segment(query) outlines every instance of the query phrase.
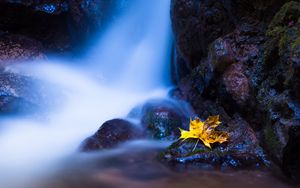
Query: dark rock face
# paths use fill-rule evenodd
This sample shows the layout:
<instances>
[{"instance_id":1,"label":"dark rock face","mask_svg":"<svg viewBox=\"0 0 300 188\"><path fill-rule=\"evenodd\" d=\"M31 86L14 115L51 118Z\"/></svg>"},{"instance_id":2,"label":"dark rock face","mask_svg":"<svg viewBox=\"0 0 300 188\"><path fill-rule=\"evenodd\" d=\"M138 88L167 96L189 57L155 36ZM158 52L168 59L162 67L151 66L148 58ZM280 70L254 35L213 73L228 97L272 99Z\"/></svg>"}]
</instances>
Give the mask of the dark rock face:
<instances>
[{"instance_id":1,"label":"dark rock face","mask_svg":"<svg viewBox=\"0 0 300 188\"><path fill-rule=\"evenodd\" d=\"M44 48L47 53L66 53L76 51L76 48L81 45L99 29L104 28L106 24L106 20L112 16L112 12L118 5L121 1L111 0L100 1L98 0L76 0L72 1L64 0L42 0L38 1L30 0L4 0L0 2L0 31L27 36L41 42L43 44Z\"/></svg>"},{"instance_id":2,"label":"dark rock face","mask_svg":"<svg viewBox=\"0 0 300 188\"><path fill-rule=\"evenodd\" d=\"M299 82L299 44L300 28L299 24L300 8L299 2L293 1L273 1L228 1L229 7L235 15L241 15L234 20L234 29L227 34L223 34L206 46L207 55L203 55L188 75L180 79L175 96L190 102L197 114L201 117L219 113L217 109L223 108L233 120L234 114L240 114L251 127L262 135L260 142L273 161L283 168L290 177L298 177L300 166L292 156L296 151L296 145L300 147L295 140L297 133L295 127L299 127ZM189 10L196 9L194 4L199 1L191 1ZM180 35L180 31L174 28L175 35ZM195 63L189 59L185 59L186 63ZM177 39L177 46L181 45L181 41ZM174 149L175 154L181 150ZM177 4L184 1L177 0ZM246 7L254 12L249 12ZM189 34L188 38L195 35ZM292 169L290 164L295 164ZM193 52L193 48L187 50ZM198 30L198 34L203 31ZM174 14L183 14L179 12ZM288 2L283 6L284 2Z\"/></svg>"},{"instance_id":3,"label":"dark rock face","mask_svg":"<svg viewBox=\"0 0 300 188\"><path fill-rule=\"evenodd\" d=\"M264 152L260 146L255 134L246 121L239 117L235 117L234 119L226 118L227 122L220 126L222 130L228 132L230 136L230 139L228 143L218 144L214 144L214 145L212 150L206 148L200 141L196 148L194 148L196 143L195 139L191 140L183 141L177 141L167 149L167 151L161 154L161 159L170 163L176 163L188 165L194 165L207 168L207 167L236 168L240 168L257 167L261 166L268 165L268 162L265 158ZM221 114L224 116L225 114Z\"/></svg>"},{"instance_id":4,"label":"dark rock face","mask_svg":"<svg viewBox=\"0 0 300 188\"><path fill-rule=\"evenodd\" d=\"M71 40L68 27L67 16L67 5L65 1L18 1L6 0L0 2L0 28L3 32L7 32L11 34L16 34L23 35L41 42L47 52L61 53L65 51L70 50L70 46Z\"/></svg>"},{"instance_id":5,"label":"dark rock face","mask_svg":"<svg viewBox=\"0 0 300 188\"><path fill-rule=\"evenodd\" d=\"M180 66L176 66L179 68L173 70L173 74L180 76L186 76L186 70L182 71L181 67L187 67L190 71L202 63L203 58L207 57L208 47L215 40L231 32L239 25L246 22L256 22L258 19L262 23L268 23L283 4L290 0L257 0L253 1L239 0L230 0L226 1L218 0L207 0L202 1L198 0L172 0L171 11L172 25L175 36L177 55L175 59ZM266 28L267 25L260 25L261 28Z\"/></svg>"},{"instance_id":6,"label":"dark rock face","mask_svg":"<svg viewBox=\"0 0 300 188\"><path fill-rule=\"evenodd\" d=\"M257 99L261 109L265 112L266 125L264 128L265 145L267 149L278 164L282 164L284 148L290 140L289 131L294 126L298 127L300 126L299 105L299 85L298 85L300 77L299 72L299 66L300 48L298 40L300 36L300 23L298 19L300 15L300 3L290 2L283 6L281 10L277 13L271 23L267 32L267 39L265 46L264 63L268 71L258 90ZM289 155L293 155L292 150ZM300 169L300 165L296 168Z\"/></svg>"},{"instance_id":7,"label":"dark rock face","mask_svg":"<svg viewBox=\"0 0 300 188\"><path fill-rule=\"evenodd\" d=\"M18 35L13 35L5 33L0 33L0 64L4 65L3 64L11 62L29 61L36 60L41 60L46 58L46 57L43 53L43 47L41 43L32 39L30 39L26 37Z\"/></svg>"},{"instance_id":8,"label":"dark rock face","mask_svg":"<svg viewBox=\"0 0 300 188\"><path fill-rule=\"evenodd\" d=\"M202 57L205 57L207 53L207 45L220 36L229 32L233 29L233 21L230 16L230 14L226 8L223 2L218 0L199 1L195 0L172 0L172 6L171 10L173 29L175 34L176 44L179 56L182 56L184 60L188 63L189 67L192 68L198 64Z\"/></svg>"},{"instance_id":9,"label":"dark rock face","mask_svg":"<svg viewBox=\"0 0 300 188\"><path fill-rule=\"evenodd\" d=\"M68 10L68 6L67 1L63 0L43 0L39 1L31 0L22 1L18 0L5 0L3 3L5 2L13 4L16 4L21 6L25 6L31 9L38 11L44 12L50 14L59 14Z\"/></svg>"},{"instance_id":10,"label":"dark rock face","mask_svg":"<svg viewBox=\"0 0 300 188\"><path fill-rule=\"evenodd\" d=\"M106 25L106 20L112 16L111 12L117 5L116 0L107 0L103 1L95 0L75 0L73 1L68 1L69 7L69 13L68 17L70 21L69 25L71 26L72 30L72 35L77 38L79 45L82 40L86 40L87 38L92 36L97 29L102 28Z\"/></svg>"},{"instance_id":11,"label":"dark rock face","mask_svg":"<svg viewBox=\"0 0 300 188\"><path fill-rule=\"evenodd\" d=\"M80 148L81 151L86 152L95 151L99 150L112 148L117 146L127 141L142 138L143 134L143 132L141 128L125 120L119 119L114 119L104 123L94 135L88 138L84 141L83 142Z\"/></svg>"}]
</instances>

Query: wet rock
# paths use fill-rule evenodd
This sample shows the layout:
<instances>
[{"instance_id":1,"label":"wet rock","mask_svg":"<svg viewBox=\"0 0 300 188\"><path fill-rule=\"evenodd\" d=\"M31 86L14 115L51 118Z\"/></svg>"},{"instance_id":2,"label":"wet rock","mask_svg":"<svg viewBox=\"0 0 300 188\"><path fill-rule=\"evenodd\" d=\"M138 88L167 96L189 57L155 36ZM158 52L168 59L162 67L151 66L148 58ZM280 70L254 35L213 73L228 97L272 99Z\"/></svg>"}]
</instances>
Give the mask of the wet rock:
<instances>
[{"instance_id":1,"label":"wet rock","mask_svg":"<svg viewBox=\"0 0 300 188\"><path fill-rule=\"evenodd\" d=\"M0 64L4 65L3 64L11 62L18 62L25 61L42 60L46 58L46 57L43 52L43 47L41 43L33 39L18 35L13 35L5 33L0 33Z\"/></svg>"},{"instance_id":2,"label":"wet rock","mask_svg":"<svg viewBox=\"0 0 300 188\"><path fill-rule=\"evenodd\" d=\"M226 118L224 123L220 127L221 130L229 133L230 137L228 143L218 144L214 144L212 150L205 147L200 141L196 148L194 149L197 140L192 139L185 141L178 141L174 143L164 152L159 156L162 160L174 165L182 164L189 166L189 165L196 166L200 168L240 168L261 167L267 165L270 163L266 160L265 155L262 149L259 145L259 142L255 135L254 131L251 128L248 123L238 116L235 116L234 119Z\"/></svg>"},{"instance_id":3,"label":"wet rock","mask_svg":"<svg viewBox=\"0 0 300 188\"><path fill-rule=\"evenodd\" d=\"M226 70L226 71L223 75L223 82L225 86L226 90L238 104L242 105L246 104L248 99L249 99L250 93L250 88L248 79L243 73L243 65L241 64L235 64Z\"/></svg>"},{"instance_id":4,"label":"wet rock","mask_svg":"<svg viewBox=\"0 0 300 188\"><path fill-rule=\"evenodd\" d=\"M272 21L269 26L267 33L268 39L265 45L265 62L271 66L276 60L276 54L278 58L279 57L283 57L286 62L291 64L291 66L299 65L300 60L299 59L299 40L300 42L299 35L299 24L300 24L298 19L300 15L299 2L292 1L292 2L285 4L282 8L274 17Z\"/></svg>"},{"instance_id":5,"label":"wet rock","mask_svg":"<svg viewBox=\"0 0 300 188\"><path fill-rule=\"evenodd\" d=\"M258 23L245 23L240 25L231 33L215 41L210 45L207 58L202 60L200 64L187 76L180 81L178 85L178 89L183 95L183 99L187 100L192 103L192 106L196 109L201 106L202 101L201 98L212 100L218 100L225 108L228 111L234 113L242 111L245 111L243 107L248 106L249 111L252 111L255 106L255 89L259 83L263 76L260 74L262 71L262 51L265 38L264 36L264 32ZM235 105L235 109L231 107Z\"/></svg>"},{"instance_id":6,"label":"wet rock","mask_svg":"<svg viewBox=\"0 0 300 188\"><path fill-rule=\"evenodd\" d=\"M228 67L233 63L235 62L234 56L233 52L231 48L231 45L228 40L221 38L219 38L212 43L209 49L208 56L208 62L210 65L211 70L216 72L221 73L225 71L227 67Z\"/></svg>"},{"instance_id":7,"label":"wet rock","mask_svg":"<svg viewBox=\"0 0 300 188\"><path fill-rule=\"evenodd\" d=\"M145 102L146 103L133 109L127 117L137 119L141 119L141 123L148 137L152 139L167 140L173 140L178 138L179 133L179 129L188 126L189 118L193 116L193 110L186 102L180 101L169 100L161 99L156 99Z\"/></svg>"},{"instance_id":8,"label":"wet rock","mask_svg":"<svg viewBox=\"0 0 300 188\"><path fill-rule=\"evenodd\" d=\"M208 44L220 36L229 32L233 29L233 21L227 9L223 2L217 0L211 1L203 1L187 0L173 0L171 6L172 24L175 35L176 45L178 52L184 59L188 64L190 68L194 67L200 62L201 58L206 56Z\"/></svg>"},{"instance_id":9,"label":"wet rock","mask_svg":"<svg viewBox=\"0 0 300 188\"><path fill-rule=\"evenodd\" d=\"M103 124L95 134L83 141L83 142L80 147L80 150L84 152L88 152L106 149L113 148L127 141L141 138L143 137L143 133L142 128L133 124L128 121L120 119L114 119L108 121Z\"/></svg>"},{"instance_id":10,"label":"wet rock","mask_svg":"<svg viewBox=\"0 0 300 188\"><path fill-rule=\"evenodd\" d=\"M37 112L42 113L45 109L45 107L50 108L55 106L61 100L57 96L58 91L53 91L49 85L44 82L33 77L27 76L13 71L8 68L4 68L0 66L0 115L16 115L14 114L22 115L29 114Z\"/></svg>"},{"instance_id":11,"label":"wet rock","mask_svg":"<svg viewBox=\"0 0 300 188\"><path fill-rule=\"evenodd\" d=\"M146 131L148 137L152 139L167 140L176 140L180 134L179 128L186 128L189 122L189 118L192 116L192 112L188 105L182 102L182 103L176 101L166 100L152 100L143 105L140 110L141 118L141 123L143 127Z\"/></svg>"},{"instance_id":12,"label":"wet rock","mask_svg":"<svg viewBox=\"0 0 300 188\"><path fill-rule=\"evenodd\" d=\"M299 88L294 88L299 86L299 81L300 77L299 72L300 45L296 42L300 36L300 23L298 19L300 15L300 3L292 1L292 2L285 4L282 8L274 17L274 18L270 24L267 33L268 38L265 44L264 62L265 68L265 79L258 88L257 99L260 109L265 113L264 142L265 147L276 163L281 166L283 165L284 148L290 143L295 141L290 140L289 131L293 126L299 126L300 115L299 114ZM300 168L295 166L295 172L297 172ZM283 167L284 169L289 167Z\"/></svg>"},{"instance_id":13,"label":"wet rock","mask_svg":"<svg viewBox=\"0 0 300 188\"><path fill-rule=\"evenodd\" d=\"M22 98L9 95L9 94L2 92L0 94L0 115L20 114L21 114L33 112L34 104L31 103Z\"/></svg>"},{"instance_id":14,"label":"wet rock","mask_svg":"<svg viewBox=\"0 0 300 188\"><path fill-rule=\"evenodd\" d=\"M283 158L292 157L284 154L287 144L291 145L289 129L299 125L300 116L299 73L299 59L300 55L299 36L300 27L299 23L299 1L276 1L272 0L262 1L232 1L226 2L226 10L230 10L236 17L234 21L235 28L228 34L220 36L212 40L208 48L207 57L203 55L191 69L189 73L178 81L177 88L174 93L177 98L189 101L200 117L206 117L210 114L219 114L218 109L223 108L231 117L235 114L240 114L249 124L253 128L262 134L261 143L274 162L285 169L290 168L283 165ZM177 3L187 2L182 9L177 10L178 14L185 18L200 9L200 5L193 1L178 1ZM174 24L183 29L187 22L180 18ZM184 58L186 64L193 64L195 60ZM198 34L187 33L187 40ZM298 166L288 171L297 174ZM179 40L175 42L177 46L182 45ZM186 51L195 52L187 47ZM195 10L184 14L187 10ZM176 36L177 30L173 28ZM197 20L195 13L193 18Z\"/></svg>"},{"instance_id":15,"label":"wet rock","mask_svg":"<svg viewBox=\"0 0 300 188\"><path fill-rule=\"evenodd\" d=\"M226 1L216 0L211 1L185 0L172 0L171 9L171 14L173 30L175 35L175 44L177 52L175 60L179 62L175 64L181 65L183 59L190 72L197 66L201 65L203 62L203 58L207 57L207 54L210 44L217 39L233 31L236 27L245 23L261 22L260 28L265 29L272 18L284 3L290 0L257 0L253 1L239 0L230 0ZM181 70L178 65L178 69L173 69L173 74L186 76L185 69Z\"/></svg>"}]
</instances>

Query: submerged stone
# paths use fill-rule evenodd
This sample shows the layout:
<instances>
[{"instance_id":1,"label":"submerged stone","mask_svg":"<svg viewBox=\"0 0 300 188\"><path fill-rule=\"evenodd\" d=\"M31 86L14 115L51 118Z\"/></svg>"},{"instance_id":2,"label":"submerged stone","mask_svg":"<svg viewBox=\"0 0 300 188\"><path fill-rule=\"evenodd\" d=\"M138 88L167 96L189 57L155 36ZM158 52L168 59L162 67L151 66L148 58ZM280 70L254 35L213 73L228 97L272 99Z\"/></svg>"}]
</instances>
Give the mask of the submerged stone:
<instances>
[{"instance_id":1,"label":"submerged stone","mask_svg":"<svg viewBox=\"0 0 300 188\"><path fill-rule=\"evenodd\" d=\"M176 140L180 134L179 128L186 128L188 125L189 119L192 115L192 111L186 103L178 101L166 100L153 100L149 101L142 106L140 110L141 123L148 137L152 139L165 140Z\"/></svg>"},{"instance_id":2,"label":"submerged stone","mask_svg":"<svg viewBox=\"0 0 300 188\"><path fill-rule=\"evenodd\" d=\"M84 140L80 147L80 150L84 152L88 152L95 151L112 148L116 147L119 145L131 140L138 139L143 137L143 132L141 128L137 126L126 120L120 119L114 119L108 121L103 124L95 134L91 136Z\"/></svg>"}]
</instances>

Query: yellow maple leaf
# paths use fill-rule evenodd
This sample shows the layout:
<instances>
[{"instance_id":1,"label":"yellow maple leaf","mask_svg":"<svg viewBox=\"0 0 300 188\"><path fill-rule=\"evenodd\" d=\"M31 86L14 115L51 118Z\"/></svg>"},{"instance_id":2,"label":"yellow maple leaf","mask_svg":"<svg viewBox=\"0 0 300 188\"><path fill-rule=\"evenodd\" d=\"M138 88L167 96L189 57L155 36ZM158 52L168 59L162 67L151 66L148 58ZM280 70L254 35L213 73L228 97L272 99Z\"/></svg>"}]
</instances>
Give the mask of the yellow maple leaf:
<instances>
[{"instance_id":1,"label":"yellow maple leaf","mask_svg":"<svg viewBox=\"0 0 300 188\"><path fill-rule=\"evenodd\" d=\"M215 128L219 126L221 123L219 115L215 116L209 116L203 123L198 117L194 120L190 119L190 124L189 131L184 130L180 129L181 134L180 139L183 139L183 141L190 138L195 139L197 139L197 142L193 150L195 149L200 139L203 143L203 144L211 149L211 144L218 142L221 143L228 141L229 137L229 134L225 132L219 131L215 131Z\"/></svg>"}]
</instances>

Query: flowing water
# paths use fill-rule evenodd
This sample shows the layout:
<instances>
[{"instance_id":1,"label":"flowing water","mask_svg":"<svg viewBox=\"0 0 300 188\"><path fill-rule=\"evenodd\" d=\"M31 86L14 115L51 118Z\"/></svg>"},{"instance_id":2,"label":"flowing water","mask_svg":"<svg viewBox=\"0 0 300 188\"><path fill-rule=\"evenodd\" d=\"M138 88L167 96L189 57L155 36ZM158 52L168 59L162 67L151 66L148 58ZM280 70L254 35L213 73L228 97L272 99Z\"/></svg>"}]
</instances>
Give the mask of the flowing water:
<instances>
[{"instance_id":1,"label":"flowing water","mask_svg":"<svg viewBox=\"0 0 300 188\"><path fill-rule=\"evenodd\" d=\"M159 150L165 147L167 143L160 143L149 141L141 141L126 145L118 149L92 154L80 154L76 151L82 140L95 132L104 121L114 118L126 118L127 113L135 106L153 98L167 98L167 93L170 86L170 76L169 67L171 43L169 11L170 5L170 0L132 0L124 12L120 12L117 18L111 21L110 25L95 38L95 46L90 47L90 52L82 59L80 64L75 65L70 62L57 59L53 59L48 61L9 67L9 71L35 78L44 82L48 91L57 91L50 97L48 104L59 103L53 108L45 108L46 113L28 117L13 117L1 119L0 144L0 187L33 188L106 187L232 187L236 183L242 184L246 187L269 187L274 181L278 182L272 187L285 187L285 185L275 179L267 173L254 171L250 172L232 172L228 173L204 171L188 172L184 170L177 172L154 160L155 156Z\"/></svg>"}]
</instances>

